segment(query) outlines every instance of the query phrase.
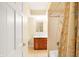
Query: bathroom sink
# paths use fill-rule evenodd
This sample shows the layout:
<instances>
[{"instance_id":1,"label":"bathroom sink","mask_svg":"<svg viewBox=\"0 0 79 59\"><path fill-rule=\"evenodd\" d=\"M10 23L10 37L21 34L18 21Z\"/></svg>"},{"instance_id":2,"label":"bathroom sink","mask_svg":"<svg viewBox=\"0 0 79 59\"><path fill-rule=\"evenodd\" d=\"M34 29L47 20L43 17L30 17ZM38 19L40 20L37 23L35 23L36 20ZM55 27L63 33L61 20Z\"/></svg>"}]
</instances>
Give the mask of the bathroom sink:
<instances>
[{"instance_id":1,"label":"bathroom sink","mask_svg":"<svg viewBox=\"0 0 79 59\"><path fill-rule=\"evenodd\" d=\"M34 34L34 39L35 37L38 38L44 37L42 38L46 37L47 39L48 35L49 34L42 32L37 32L35 33Z\"/></svg>"}]
</instances>

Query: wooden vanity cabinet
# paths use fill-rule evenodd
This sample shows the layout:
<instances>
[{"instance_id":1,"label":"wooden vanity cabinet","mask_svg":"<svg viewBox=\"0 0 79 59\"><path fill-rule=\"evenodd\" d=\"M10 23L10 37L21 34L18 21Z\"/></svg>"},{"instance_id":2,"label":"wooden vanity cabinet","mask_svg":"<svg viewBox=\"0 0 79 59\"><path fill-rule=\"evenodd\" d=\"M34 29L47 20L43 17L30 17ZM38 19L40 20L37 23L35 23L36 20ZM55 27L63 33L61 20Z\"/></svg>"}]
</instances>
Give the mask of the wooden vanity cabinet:
<instances>
[{"instance_id":1,"label":"wooden vanity cabinet","mask_svg":"<svg viewBox=\"0 0 79 59\"><path fill-rule=\"evenodd\" d=\"M47 38L34 38L34 50L47 50Z\"/></svg>"}]
</instances>

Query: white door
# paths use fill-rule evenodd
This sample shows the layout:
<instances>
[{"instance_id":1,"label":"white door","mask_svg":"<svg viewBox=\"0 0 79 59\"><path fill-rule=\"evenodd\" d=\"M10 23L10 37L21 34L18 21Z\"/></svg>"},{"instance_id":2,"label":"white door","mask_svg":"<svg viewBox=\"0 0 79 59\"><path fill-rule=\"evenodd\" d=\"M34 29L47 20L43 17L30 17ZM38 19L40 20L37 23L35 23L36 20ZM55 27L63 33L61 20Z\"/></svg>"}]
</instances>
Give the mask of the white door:
<instances>
[{"instance_id":1,"label":"white door","mask_svg":"<svg viewBox=\"0 0 79 59\"><path fill-rule=\"evenodd\" d=\"M9 46L8 49L10 51L12 51L7 55L10 56L18 56L16 57L21 56L23 55L22 48L22 16L13 9L7 6L7 25L8 33L7 31L8 35L8 40L7 38L8 42L9 45L7 46Z\"/></svg>"},{"instance_id":2,"label":"white door","mask_svg":"<svg viewBox=\"0 0 79 59\"><path fill-rule=\"evenodd\" d=\"M22 56L23 55L22 48L22 16L18 13L12 8L5 3L0 3L0 56Z\"/></svg>"},{"instance_id":3,"label":"white door","mask_svg":"<svg viewBox=\"0 0 79 59\"><path fill-rule=\"evenodd\" d=\"M14 56L15 55L14 52L15 52L15 44L14 44L15 43L15 40L14 39L16 39L14 38L14 10L8 6L6 6L6 12L7 14L6 15L7 16L7 19L6 20L7 20L7 37L6 40L7 40L7 43L8 45L6 45L8 49L8 53L7 56L12 56L13 55ZM14 55L13 54L14 54Z\"/></svg>"},{"instance_id":4,"label":"white door","mask_svg":"<svg viewBox=\"0 0 79 59\"><path fill-rule=\"evenodd\" d=\"M7 7L7 27L8 33L7 31L8 36L7 41L8 39L8 53L9 51L11 52L7 54L9 55L7 56L22 56L23 52L22 54L22 16L13 9L8 6Z\"/></svg>"},{"instance_id":5,"label":"white door","mask_svg":"<svg viewBox=\"0 0 79 59\"><path fill-rule=\"evenodd\" d=\"M8 40L7 42L7 35L6 37L7 33L7 22L6 17L7 19L6 14L6 7L2 4L4 3L0 3L0 56L6 56L7 54L7 47L8 43L7 45Z\"/></svg>"}]
</instances>

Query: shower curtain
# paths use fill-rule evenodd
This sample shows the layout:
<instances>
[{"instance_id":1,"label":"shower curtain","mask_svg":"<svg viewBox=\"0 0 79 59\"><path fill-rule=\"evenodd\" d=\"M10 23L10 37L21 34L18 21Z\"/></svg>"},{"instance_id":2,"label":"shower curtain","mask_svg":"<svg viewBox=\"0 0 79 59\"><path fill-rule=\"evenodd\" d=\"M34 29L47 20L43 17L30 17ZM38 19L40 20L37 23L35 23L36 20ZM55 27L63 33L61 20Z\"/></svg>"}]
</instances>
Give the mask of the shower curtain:
<instances>
[{"instance_id":1,"label":"shower curtain","mask_svg":"<svg viewBox=\"0 0 79 59\"><path fill-rule=\"evenodd\" d=\"M78 16L78 12L79 8L78 10L79 4L78 2L67 2L65 3L64 16L64 23L63 24L61 38L59 44L59 56L62 57L68 57L79 56L79 28L78 30L79 24L78 23L79 21Z\"/></svg>"}]
</instances>

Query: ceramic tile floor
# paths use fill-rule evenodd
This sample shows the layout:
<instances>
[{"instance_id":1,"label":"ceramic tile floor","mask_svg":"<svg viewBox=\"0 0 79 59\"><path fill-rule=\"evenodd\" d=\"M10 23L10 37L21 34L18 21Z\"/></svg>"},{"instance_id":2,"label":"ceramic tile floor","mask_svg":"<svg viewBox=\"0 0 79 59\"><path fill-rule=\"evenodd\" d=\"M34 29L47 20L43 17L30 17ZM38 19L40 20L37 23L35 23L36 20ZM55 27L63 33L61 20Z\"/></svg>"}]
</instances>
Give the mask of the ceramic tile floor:
<instances>
[{"instance_id":1,"label":"ceramic tile floor","mask_svg":"<svg viewBox=\"0 0 79 59\"><path fill-rule=\"evenodd\" d=\"M48 57L48 50L35 50L32 48L28 48L28 57Z\"/></svg>"}]
</instances>

